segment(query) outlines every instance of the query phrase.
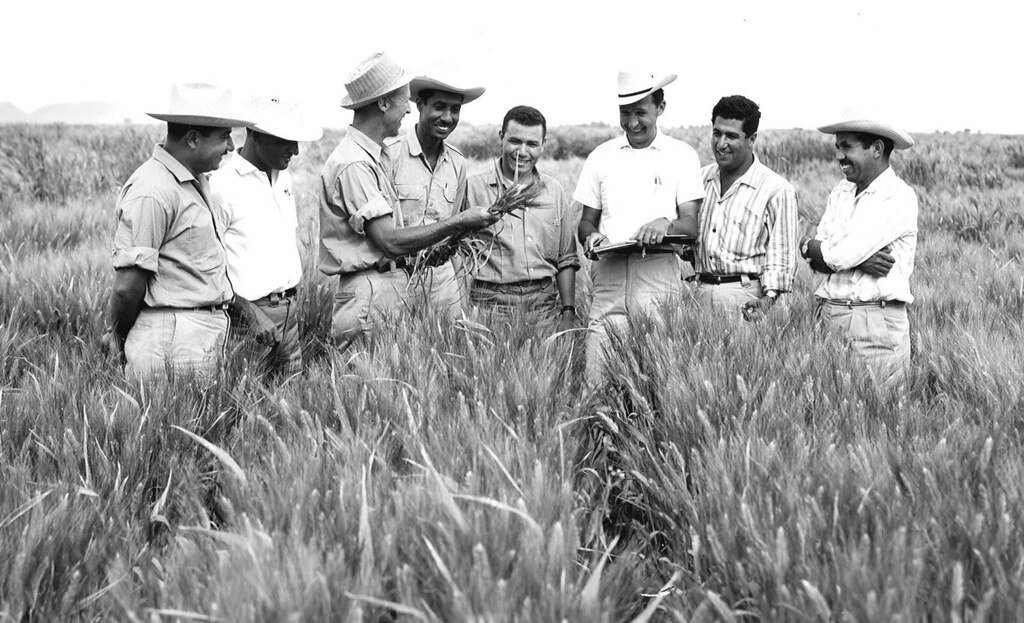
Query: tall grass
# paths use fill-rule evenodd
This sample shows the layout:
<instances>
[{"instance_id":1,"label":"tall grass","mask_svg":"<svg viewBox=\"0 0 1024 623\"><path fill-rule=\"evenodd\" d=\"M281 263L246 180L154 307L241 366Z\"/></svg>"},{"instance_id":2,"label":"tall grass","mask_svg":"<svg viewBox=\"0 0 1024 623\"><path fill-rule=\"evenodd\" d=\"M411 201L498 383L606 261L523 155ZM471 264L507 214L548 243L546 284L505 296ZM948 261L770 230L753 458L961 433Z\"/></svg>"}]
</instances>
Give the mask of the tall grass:
<instances>
[{"instance_id":1,"label":"tall grass","mask_svg":"<svg viewBox=\"0 0 1024 623\"><path fill-rule=\"evenodd\" d=\"M182 376L156 387L126 381L98 344L109 286L113 193L101 174L60 169L6 197L0 225L0 620L521 620L525 621L722 620L1019 620L1024 614L1022 386L1021 180L1012 141L996 137L928 135L896 164L922 196L920 244L914 283L912 371L903 392L881 394L843 345L813 327L810 296L816 279L801 266L795 288L762 324L737 326L713 319L684 297L614 338L609 383L595 393L583 393L582 329L555 336L538 327L443 321L427 309L399 309L378 336L341 354L326 344L333 284L315 271L315 173L337 135L305 148L294 169L308 261L299 301L306 374L266 387L234 348L222 374L212 384ZM792 178L810 219L838 178L825 136L782 131L763 137L763 158ZM111 175L138 164L152 148L133 133L99 142L94 129L6 130L33 146L32 132L81 146L74 162L100 162L99 145L124 159L99 167ZM582 160L571 158L540 165L571 190ZM704 129L677 132L708 159ZM586 266L578 279L582 307L590 295Z\"/></svg>"}]
</instances>

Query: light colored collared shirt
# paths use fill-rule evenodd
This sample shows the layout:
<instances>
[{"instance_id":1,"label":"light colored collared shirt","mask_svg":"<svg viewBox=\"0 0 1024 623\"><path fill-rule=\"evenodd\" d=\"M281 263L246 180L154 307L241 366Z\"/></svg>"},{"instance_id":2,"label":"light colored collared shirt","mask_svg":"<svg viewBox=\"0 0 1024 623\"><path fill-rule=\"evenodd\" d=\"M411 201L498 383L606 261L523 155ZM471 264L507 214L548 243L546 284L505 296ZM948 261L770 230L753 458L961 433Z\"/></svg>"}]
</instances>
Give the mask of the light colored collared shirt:
<instances>
[{"instance_id":1,"label":"light colored collared shirt","mask_svg":"<svg viewBox=\"0 0 1024 623\"><path fill-rule=\"evenodd\" d=\"M761 163L755 156L753 164L721 197L720 167L715 163L703 168L703 183L706 193L699 212L699 237L695 252L696 272L722 275L747 274L762 274L761 285L764 290L791 291L796 266L798 209L795 191L790 183Z\"/></svg>"},{"instance_id":2,"label":"light colored collared shirt","mask_svg":"<svg viewBox=\"0 0 1024 623\"><path fill-rule=\"evenodd\" d=\"M399 209L398 197L388 172L384 168L384 156L381 146L350 124L344 137L328 158L323 167L320 182L319 204L320 226L319 269L327 275L358 272L375 266L376 262L387 259L383 251L365 235L364 223L375 218L395 215ZM403 225L399 222L395 222L396 228Z\"/></svg>"},{"instance_id":3,"label":"light colored collared shirt","mask_svg":"<svg viewBox=\"0 0 1024 623\"><path fill-rule=\"evenodd\" d=\"M826 277L814 295L824 298L857 301L899 300L910 304L913 300L909 280L913 271L918 229L918 202L916 192L895 174L890 167L885 170L858 196L855 183L844 180L835 187L829 197L815 236L821 243L821 254L826 264L837 272ZM887 276L876 278L854 268L887 245L891 245L894 264Z\"/></svg>"},{"instance_id":4,"label":"light colored collared shirt","mask_svg":"<svg viewBox=\"0 0 1024 623\"><path fill-rule=\"evenodd\" d=\"M282 292L297 285L301 279L302 267L296 240L297 220L295 200L292 193L291 177L288 171L271 171L271 179L240 154L235 153L210 175L213 204L225 226L223 238L227 254L228 272L237 295L250 300L257 300L275 292Z\"/></svg>"},{"instance_id":5,"label":"light colored collared shirt","mask_svg":"<svg viewBox=\"0 0 1024 623\"><path fill-rule=\"evenodd\" d=\"M662 217L674 220L677 216L677 205L704 198L700 164L696 152L687 144L659 131L651 145L643 149L633 149L624 135L601 144L589 155L582 168L573 198L584 206L601 210L600 232L608 237L611 243L623 242L631 238L643 225Z\"/></svg>"},{"instance_id":6,"label":"light colored collared shirt","mask_svg":"<svg viewBox=\"0 0 1024 623\"><path fill-rule=\"evenodd\" d=\"M557 180L534 169L535 183L543 183L543 191L538 201L539 206L514 213L522 219L507 214L498 222L476 233L476 237L487 242L488 259L474 276L477 280L493 283L510 283L554 277L558 271L567 268L579 269L579 263L575 239L576 222L568 205L563 188ZM497 159L492 168L472 175L467 179L466 207L485 207L493 205L500 193L504 192L513 184L501 172Z\"/></svg>"},{"instance_id":7,"label":"light colored collared shirt","mask_svg":"<svg viewBox=\"0 0 1024 623\"><path fill-rule=\"evenodd\" d=\"M387 163L400 201L402 222L405 227L436 223L450 217L461 202L458 192L463 187L466 177L466 159L455 147L444 142L435 166L432 170L424 153L414 126L412 131L406 133L402 138L386 147Z\"/></svg>"},{"instance_id":8,"label":"light colored collared shirt","mask_svg":"<svg viewBox=\"0 0 1024 623\"><path fill-rule=\"evenodd\" d=\"M123 187L116 204L116 225L112 263L115 268L137 267L151 273L143 303L150 307L170 307L187 308L219 304L231 300L233 294L226 268L226 254L221 240L220 229L208 202L209 186L206 176L202 175L197 179L161 145L156 145L152 156L131 175Z\"/></svg>"}]
</instances>

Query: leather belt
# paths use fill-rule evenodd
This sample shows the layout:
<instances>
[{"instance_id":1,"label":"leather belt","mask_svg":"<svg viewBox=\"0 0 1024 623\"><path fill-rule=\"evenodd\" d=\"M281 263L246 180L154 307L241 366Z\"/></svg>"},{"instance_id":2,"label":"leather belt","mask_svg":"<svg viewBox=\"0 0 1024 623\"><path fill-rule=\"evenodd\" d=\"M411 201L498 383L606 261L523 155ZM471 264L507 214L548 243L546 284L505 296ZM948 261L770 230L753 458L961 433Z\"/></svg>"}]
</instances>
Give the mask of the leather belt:
<instances>
[{"instance_id":1,"label":"leather belt","mask_svg":"<svg viewBox=\"0 0 1024 623\"><path fill-rule=\"evenodd\" d=\"M401 269L405 269L408 265L408 259L405 256L390 260L383 259L374 264L373 268L380 273L389 273Z\"/></svg>"},{"instance_id":2,"label":"leather belt","mask_svg":"<svg viewBox=\"0 0 1024 623\"><path fill-rule=\"evenodd\" d=\"M473 282L474 287L500 292L507 292L533 290L539 290L552 284L552 278L546 278L506 283L500 283L477 280Z\"/></svg>"},{"instance_id":3,"label":"leather belt","mask_svg":"<svg viewBox=\"0 0 1024 623\"><path fill-rule=\"evenodd\" d=\"M863 301L844 300L838 299L819 299L823 304L827 304L835 306L851 308L858 307L881 307L879 308L905 306L906 302L899 300Z\"/></svg>"},{"instance_id":4,"label":"leather belt","mask_svg":"<svg viewBox=\"0 0 1024 623\"><path fill-rule=\"evenodd\" d=\"M194 311L211 312L226 311L229 306L229 302L222 302L222 303L204 306L190 307L172 307L168 306L160 307L145 307L144 310L157 311L179 312L184 311Z\"/></svg>"},{"instance_id":5,"label":"leather belt","mask_svg":"<svg viewBox=\"0 0 1024 623\"><path fill-rule=\"evenodd\" d=\"M297 294L297 287L293 287L280 292L273 292L266 296L252 301L253 304L258 305L264 305L272 307L278 306L282 300L294 299Z\"/></svg>"},{"instance_id":6,"label":"leather belt","mask_svg":"<svg viewBox=\"0 0 1024 623\"><path fill-rule=\"evenodd\" d=\"M749 281L755 281L760 280L761 275L757 274L744 274L722 275L718 275L707 273L700 273L697 278L699 282L707 284L712 284L716 285L730 283L740 282L746 279Z\"/></svg>"}]
</instances>

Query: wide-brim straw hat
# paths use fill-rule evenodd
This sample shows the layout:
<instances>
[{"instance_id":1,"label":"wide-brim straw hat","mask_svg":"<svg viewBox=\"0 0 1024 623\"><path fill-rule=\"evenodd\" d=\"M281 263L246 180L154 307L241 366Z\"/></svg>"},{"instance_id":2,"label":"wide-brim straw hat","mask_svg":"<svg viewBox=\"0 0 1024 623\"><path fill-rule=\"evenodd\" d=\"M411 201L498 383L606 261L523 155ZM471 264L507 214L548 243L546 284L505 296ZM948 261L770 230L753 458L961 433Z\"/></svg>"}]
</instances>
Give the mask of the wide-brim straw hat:
<instances>
[{"instance_id":1,"label":"wide-brim straw hat","mask_svg":"<svg viewBox=\"0 0 1024 623\"><path fill-rule=\"evenodd\" d=\"M304 108L296 103L284 102L274 98L252 97L249 103L249 108L255 121L251 129L289 141L305 142L319 140L323 135L323 126L312 122Z\"/></svg>"},{"instance_id":2,"label":"wide-brim straw hat","mask_svg":"<svg viewBox=\"0 0 1024 623\"><path fill-rule=\"evenodd\" d=\"M165 122L210 127L248 127L252 125L252 121L239 114L236 109L231 90L206 83L172 84L168 108L163 112L147 112L149 116Z\"/></svg>"},{"instance_id":3,"label":"wide-brim straw hat","mask_svg":"<svg viewBox=\"0 0 1024 623\"><path fill-rule=\"evenodd\" d=\"M911 135L905 131L888 122L880 120L875 116L866 114L860 111L848 110L844 112L842 121L823 126L817 128L820 132L833 135L840 132L861 132L881 136L893 140L895 150L908 149L914 145L914 141Z\"/></svg>"},{"instance_id":4,"label":"wide-brim straw hat","mask_svg":"<svg viewBox=\"0 0 1024 623\"><path fill-rule=\"evenodd\" d=\"M661 75L631 71L620 71L618 75L618 105L624 105L636 102L669 84L677 78L676 74Z\"/></svg>"},{"instance_id":5,"label":"wide-brim straw hat","mask_svg":"<svg viewBox=\"0 0 1024 623\"><path fill-rule=\"evenodd\" d=\"M411 82L416 75L400 67L385 53L378 52L363 60L349 76L345 84L346 94L341 101L341 106L348 109L357 109Z\"/></svg>"},{"instance_id":6,"label":"wide-brim straw hat","mask_svg":"<svg viewBox=\"0 0 1024 623\"><path fill-rule=\"evenodd\" d=\"M481 87L461 88L452 85L426 76L418 76L411 81L410 86L411 98L415 100L419 92L426 89L451 93L463 96L463 100L462 104L467 104L477 99L485 92L485 88Z\"/></svg>"}]
</instances>

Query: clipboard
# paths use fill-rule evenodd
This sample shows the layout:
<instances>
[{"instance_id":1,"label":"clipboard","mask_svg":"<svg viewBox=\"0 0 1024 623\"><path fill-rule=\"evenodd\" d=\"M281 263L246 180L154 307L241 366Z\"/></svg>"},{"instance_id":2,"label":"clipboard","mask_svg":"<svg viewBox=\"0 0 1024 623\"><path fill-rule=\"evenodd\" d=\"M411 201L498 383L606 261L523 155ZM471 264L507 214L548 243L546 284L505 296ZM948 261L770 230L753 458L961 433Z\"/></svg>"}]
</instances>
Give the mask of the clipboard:
<instances>
[{"instance_id":1,"label":"clipboard","mask_svg":"<svg viewBox=\"0 0 1024 623\"><path fill-rule=\"evenodd\" d=\"M666 245L685 244L690 244L697 240L696 236L678 235L665 235L661 243L644 247L634 240L630 240L622 242L601 245L594 248L593 253L600 256L609 253L619 253L640 252L645 249L663 249Z\"/></svg>"}]
</instances>

